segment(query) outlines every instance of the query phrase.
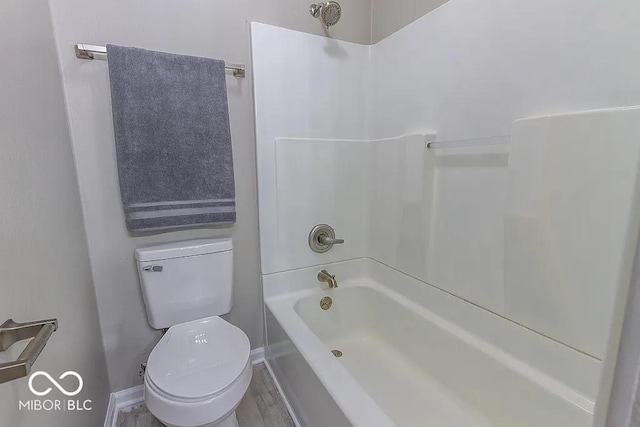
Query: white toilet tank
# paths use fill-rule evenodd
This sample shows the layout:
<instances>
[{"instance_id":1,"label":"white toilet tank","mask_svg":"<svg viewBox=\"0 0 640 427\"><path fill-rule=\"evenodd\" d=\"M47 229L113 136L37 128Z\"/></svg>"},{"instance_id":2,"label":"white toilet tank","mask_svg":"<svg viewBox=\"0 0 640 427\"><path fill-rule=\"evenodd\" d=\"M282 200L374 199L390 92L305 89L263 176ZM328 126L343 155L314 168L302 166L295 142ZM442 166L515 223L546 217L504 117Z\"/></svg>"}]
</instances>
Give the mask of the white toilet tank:
<instances>
[{"instance_id":1,"label":"white toilet tank","mask_svg":"<svg viewBox=\"0 0 640 427\"><path fill-rule=\"evenodd\" d=\"M233 268L232 239L199 239L136 249L135 253L142 290L149 322L154 329L168 328L176 324L208 317L226 314L232 309Z\"/></svg>"}]
</instances>

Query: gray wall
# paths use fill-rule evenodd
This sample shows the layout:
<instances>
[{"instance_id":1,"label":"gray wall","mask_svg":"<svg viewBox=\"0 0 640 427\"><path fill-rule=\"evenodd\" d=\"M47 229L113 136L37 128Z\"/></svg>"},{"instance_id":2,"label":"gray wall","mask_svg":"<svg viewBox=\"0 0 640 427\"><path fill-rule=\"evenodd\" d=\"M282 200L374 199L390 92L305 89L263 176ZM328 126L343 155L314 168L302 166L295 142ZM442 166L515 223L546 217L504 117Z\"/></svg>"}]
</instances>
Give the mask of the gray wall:
<instances>
[{"instance_id":1,"label":"gray wall","mask_svg":"<svg viewBox=\"0 0 640 427\"><path fill-rule=\"evenodd\" d=\"M126 232L119 193L114 148L107 66L105 61L82 61L75 58L72 45L79 42L102 45L112 43L172 52L220 58L232 63L244 63L250 68L249 21L258 21L323 35L325 31L319 23L308 14L308 3L297 0L265 0L257 2L245 0L220 0L203 2L199 0L171 0L159 3L147 0L50 0L60 59L88 242L111 387L113 391L128 388L143 381L137 375L140 363L144 361L161 335L148 326L138 282L133 255L134 248L141 245L209 236L233 236L235 262L234 307L226 319L242 328L248 335L254 349L263 345L262 304L259 276L253 101L250 70L246 79L227 78L237 195L237 224L231 229L201 229L133 237ZM370 41L370 0L342 0L343 17L339 25L330 30L331 36L367 45Z\"/></svg>"},{"instance_id":2,"label":"gray wall","mask_svg":"<svg viewBox=\"0 0 640 427\"><path fill-rule=\"evenodd\" d=\"M24 321L58 317L60 329L54 333L34 366L34 370L45 370L56 378L67 370L77 371L84 379L84 389L76 398L93 400L93 410L89 412L31 412L18 409L18 401L36 398L28 390L26 378L0 385L0 425L20 427L43 426L101 426L105 413L109 389L78 189L52 27L47 3L40 0L4 0L0 5L0 144L2 150L0 160L0 323L9 318ZM28 341L14 345L7 353L0 353L0 363L16 357ZM55 390L46 398L63 399L63 395Z\"/></svg>"},{"instance_id":3,"label":"gray wall","mask_svg":"<svg viewBox=\"0 0 640 427\"><path fill-rule=\"evenodd\" d=\"M371 14L372 24L372 44L376 43L412 22L435 9L450 0L372 0L372 10Z\"/></svg>"}]
</instances>

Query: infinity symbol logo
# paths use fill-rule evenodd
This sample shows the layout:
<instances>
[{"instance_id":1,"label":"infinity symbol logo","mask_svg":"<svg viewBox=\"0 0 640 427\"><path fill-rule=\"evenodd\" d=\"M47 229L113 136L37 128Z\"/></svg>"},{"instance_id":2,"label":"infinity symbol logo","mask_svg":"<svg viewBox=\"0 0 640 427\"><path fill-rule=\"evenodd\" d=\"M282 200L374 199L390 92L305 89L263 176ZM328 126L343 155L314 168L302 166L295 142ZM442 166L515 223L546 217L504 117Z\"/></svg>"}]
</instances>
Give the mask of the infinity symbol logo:
<instances>
[{"instance_id":1,"label":"infinity symbol logo","mask_svg":"<svg viewBox=\"0 0 640 427\"><path fill-rule=\"evenodd\" d=\"M62 374L59 378L61 380L69 376L73 376L77 379L79 384L77 389L70 392L65 389L52 377L46 372L42 371L37 371L31 375L28 384L30 391L35 395L40 396L44 396L48 394L52 391L51 386L42 392L35 390L33 386L33 380L38 376L43 376L47 378L60 392L67 396L74 396L80 393L83 387L83 380L81 376L77 373L73 371L68 371Z\"/></svg>"}]
</instances>

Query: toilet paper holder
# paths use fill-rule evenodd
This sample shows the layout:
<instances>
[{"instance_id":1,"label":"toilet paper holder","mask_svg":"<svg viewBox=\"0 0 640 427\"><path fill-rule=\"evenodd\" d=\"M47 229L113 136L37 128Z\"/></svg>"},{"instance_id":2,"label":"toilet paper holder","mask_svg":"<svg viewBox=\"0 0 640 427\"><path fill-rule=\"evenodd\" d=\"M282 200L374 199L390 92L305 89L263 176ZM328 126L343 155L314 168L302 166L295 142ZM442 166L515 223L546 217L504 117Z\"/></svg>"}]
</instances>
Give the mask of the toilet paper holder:
<instances>
[{"instance_id":1,"label":"toilet paper holder","mask_svg":"<svg viewBox=\"0 0 640 427\"><path fill-rule=\"evenodd\" d=\"M58 327L57 319L50 319L38 321L21 323L16 322L11 319L9 319L0 326L0 352L6 351L15 343L26 339L33 338L18 357L15 361L0 364L0 384L30 375L31 368L43 350L52 334Z\"/></svg>"}]
</instances>

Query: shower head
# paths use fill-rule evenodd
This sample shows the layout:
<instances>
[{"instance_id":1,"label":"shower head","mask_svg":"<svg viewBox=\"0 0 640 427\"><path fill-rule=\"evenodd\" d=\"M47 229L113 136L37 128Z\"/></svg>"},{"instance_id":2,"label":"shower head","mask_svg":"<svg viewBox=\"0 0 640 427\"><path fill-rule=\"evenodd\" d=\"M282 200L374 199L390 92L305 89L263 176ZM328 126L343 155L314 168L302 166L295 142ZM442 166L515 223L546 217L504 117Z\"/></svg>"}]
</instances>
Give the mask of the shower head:
<instances>
[{"instance_id":1,"label":"shower head","mask_svg":"<svg viewBox=\"0 0 640 427\"><path fill-rule=\"evenodd\" d=\"M339 3L335 1L329 1L310 5L309 11L312 16L320 19L324 25L328 28L336 24L340 20L341 14L341 7Z\"/></svg>"}]
</instances>

